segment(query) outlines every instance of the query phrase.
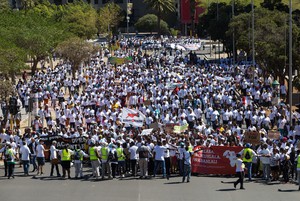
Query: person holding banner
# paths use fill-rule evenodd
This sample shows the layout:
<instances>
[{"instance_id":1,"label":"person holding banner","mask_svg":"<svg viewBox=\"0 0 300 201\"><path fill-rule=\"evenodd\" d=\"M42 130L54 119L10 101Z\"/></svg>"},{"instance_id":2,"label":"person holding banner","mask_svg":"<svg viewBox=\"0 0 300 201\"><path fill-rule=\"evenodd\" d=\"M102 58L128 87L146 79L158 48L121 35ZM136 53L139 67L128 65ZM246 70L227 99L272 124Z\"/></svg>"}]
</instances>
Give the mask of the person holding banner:
<instances>
[{"instance_id":1,"label":"person holding banner","mask_svg":"<svg viewBox=\"0 0 300 201\"><path fill-rule=\"evenodd\" d=\"M237 159L236 160L235 167L236 165L236 173L238 177L238 179L235 183L234 181L234 188L236 188L236 187L240 182L240 189L245 189L243 185L244 177L244 170L245 166L242 159L241 158L241 154L237 153L239 154L236 154Z\"/></svg>"}]
</instances>

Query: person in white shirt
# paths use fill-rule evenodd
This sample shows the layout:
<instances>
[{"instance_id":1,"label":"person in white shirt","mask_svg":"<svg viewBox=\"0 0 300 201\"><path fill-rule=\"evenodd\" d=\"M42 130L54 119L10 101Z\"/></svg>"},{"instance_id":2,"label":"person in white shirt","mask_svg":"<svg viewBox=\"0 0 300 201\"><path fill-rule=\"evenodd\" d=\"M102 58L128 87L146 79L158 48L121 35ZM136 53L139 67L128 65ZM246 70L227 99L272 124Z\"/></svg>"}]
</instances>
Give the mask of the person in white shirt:
<instances>
[{"instance_id":1,"label":"person in white shirt","mask_svg":"<svg viewBox=\"0 0 300 201\"><path fill-rule=\"evenodd\" d=\"M44 145L44 141L41 139L40 138L39 143L36 148L36 153L38 166L38 170L37 175L38 175L42 174L41 175L45 174L43 172L43 168L45 164L45 153L44 155L45 150L44 146L42 145Z\"/></svg>"},{"instance_id":2,"label":"person in white shirt","mask_svg":"<svg viewBox=\"0 0 300 201\"><path fill-rule=\"evenodd\" d=\"M138 158L137 150L138 148L135 144L134 142L130 142L130 149L129 147L130 159L131 166L132 176L134 176L135 177L137 173L137 167L136 169Z\"/></svg>"},{"instance_id":3,"label":"person in white shirt","mask_svg":"<svg viewBox=\"0 0 300 201\"><path fill-rule=\"evenodd\" d=\"M240 182L240 189L246 189L243 187L244 175L244 171L245 165L243 164L243 160L241 158L241 154L237 153L239 154L236 154L237 159L236 160L235 167L236 165L236 173L239 178L238 179L235 183L234 181L234 188L236 188L236 187Z\"/></svg>"},{"instance_id":4,"label":"person in white shirt","mask_svg":"<svg viewBox=\"0 0 300 201\"><path fill-rule=\"evenodd\" d=\"M22 141L23 145L20 149L21 159L23 165L24 175L27 176L29 175L29 170L30 154L30 150L28 146L27 145L26 141Z\"/></svg>"},{"instance_id":5,"label":"person in white shirt","mask_svg":"<svg viewBox=\"0 0 300 201\"><path fill-rule=\"evenodd\" d=\"M267 144L263 144L262 146L262 150L259 152L261 163L262 161L263 167L263 176L267 183L270 179L270 158L271 154L268 148L268 145Z\"/></svg>"},{"instance_id":6,"label":"person in white shirt","mask_svg":"<svg viewBox=\"0 0 300 201\"><path fill-rule=\"evenodd\" d=\"M51 177L53 176L54 166L56 169L57 177L60 177L61 176L59 171L59 167L58 165L59 161L57 152L60 151L56 148L57 142L55 141L56 140L52 141L52 144L50 148L50 153L51 169L50 175Z\"/></svg>"},{"instance_id":7,"label":"person in white shirt","mask_svg":"<svg viewBox=\"0 0 300 201\"><path fill-rule=\"evenodd\" d=\"M153 153L154 151L154 157L155 161L154 166L154 176L153 174L154 178L156 175L156 171L157 173L158 166L161 166L163 171L163 178L167 177L166 176L166 171L164 158L164 154L167 149L166 147L162 145L161 141L158 141L157 144L156 148L155 146Z\"/></svg>"},{"instance_id":8,"label":"person in white shirt","mask_svg":"<svg viewBox=\"0 0 300 201\"><path fill-rule=\"evenodd\" d=\"M190 182L191 172L191 157L193 154L193 152L189 150L189 146L185 146L185 148L182 153L183 156L182 157L184 167L183 168L184 171L183 172L182 182L185 182L185 178L187 178L187 182Z\"/></svg>"}]
</instances>

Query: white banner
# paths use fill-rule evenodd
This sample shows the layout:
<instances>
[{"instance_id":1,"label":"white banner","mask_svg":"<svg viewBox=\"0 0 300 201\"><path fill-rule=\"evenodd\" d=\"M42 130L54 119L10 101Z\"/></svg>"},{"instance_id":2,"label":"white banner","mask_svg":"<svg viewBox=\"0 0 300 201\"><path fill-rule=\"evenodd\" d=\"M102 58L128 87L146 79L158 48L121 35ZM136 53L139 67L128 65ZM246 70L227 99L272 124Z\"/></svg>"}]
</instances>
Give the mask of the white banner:
<instances>
[{"instance_id":1,"label":"white banner","mask_svg":"<svg viewBox=\"0 0 300 201\"><path fill-rule=\"evenodd\" d=\"M123 108L121 118L123 123L125 123L125 125L132 125L134 127L142 127L144 123L145 117L145 115L140 112L140 111L127 108Z\"/></svg>"},{"instance_id":2,"label":"white banner","mask_svg":"<svg viewBox=\"0 0 300 201\"><path fill-rule=\"evenodd\" d=\"M142 135L150 135L153 130L154 129L144 129L141 134Z\"/></svg>"}]
</instances>

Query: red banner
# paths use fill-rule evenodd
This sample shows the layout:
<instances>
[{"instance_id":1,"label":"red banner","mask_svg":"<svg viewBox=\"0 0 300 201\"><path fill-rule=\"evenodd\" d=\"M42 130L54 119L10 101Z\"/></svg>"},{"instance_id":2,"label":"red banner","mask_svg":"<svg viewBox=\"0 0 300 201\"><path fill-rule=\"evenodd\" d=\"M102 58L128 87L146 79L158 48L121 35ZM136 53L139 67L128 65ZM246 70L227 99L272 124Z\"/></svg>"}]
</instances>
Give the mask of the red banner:
<instances>
[{"instance_id":1,"label":"red banner","mask_svg":"<svg viewBox=\"0 0 300 201\"><path fill-rule=\"evenodd\" d=\"M197 25L199 21L199 16L203 13L205 12L205 8L201 7L198 5L197 4L194 15L194 20Z\"/></svg>"},{"instance_id":2,"label":"red banner","mask_svg":"<svg viewBox=\"0 0 300 201\"><path fill-rule=\"evenodd\" d=\"M186 23L191 23L191 15L190 0L181 0L181 4L180 8L181 12L181 23L185 24Z\"/></svg>"},{"instance_id":3,"label":"red banner","mask_svg":"<svg viewBox=\"0 0 300 201\"><path fill-rule=\"evenodd\" d=\"M224 175L229 174L235 174L235 169L236 153L240 152L243 148L241 147L235 147L217 146L213 146L209 148L207 147L195 147L195 149L193 150L202 149L201 151L197 152L195 152L192 158L192 172L194 173L205 174L220 174Z\"/></svg>"}]
</instances>

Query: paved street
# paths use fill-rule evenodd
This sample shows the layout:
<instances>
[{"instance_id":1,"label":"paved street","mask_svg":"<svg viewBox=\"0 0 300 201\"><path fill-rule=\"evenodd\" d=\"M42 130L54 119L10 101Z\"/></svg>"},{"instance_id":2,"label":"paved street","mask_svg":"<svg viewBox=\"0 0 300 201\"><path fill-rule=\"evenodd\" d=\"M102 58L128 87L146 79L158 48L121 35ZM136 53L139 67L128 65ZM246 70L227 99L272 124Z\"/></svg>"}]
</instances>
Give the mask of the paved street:
<instances>
[{"instance_id":1,"label":"paved street","mask_svg":"<svg viewBox=\"0 0 300 201\"><path fill-rule=\"evenodd\" d=\"M227 201L245 201L249 200L264 201L295 200L299 200L300 192L295 190L299 188L293 184L279 184L267 185L261 182L244 183L246 190L234 190L232 182L236 178L204 177L192 177L191 183L181 183L181 178L177 177L173 177L169 180L161 179L142 180L130 178L100 181L95 181L91 179L87 180L64 180L54 177L48 177L50 171L48 162L44 176L32 177L22 177L21 169L16 167L16 178L9 180L5 177L0 177L0 201L13 201L17 200L28 201L49 201L58 200L71 201L80 200L78 201L99 199L102 201L106 200L117 201L135 201L133 200L144 201L152 200L175 201L201 200L214 201L218 200ZM2 176L4 175L3 165L1 165L0 174ZM282 192L277 191L279 188L283 190ZM90 174L90 172L85 172L85 174Z\"/></svg>"}]
</instances>

